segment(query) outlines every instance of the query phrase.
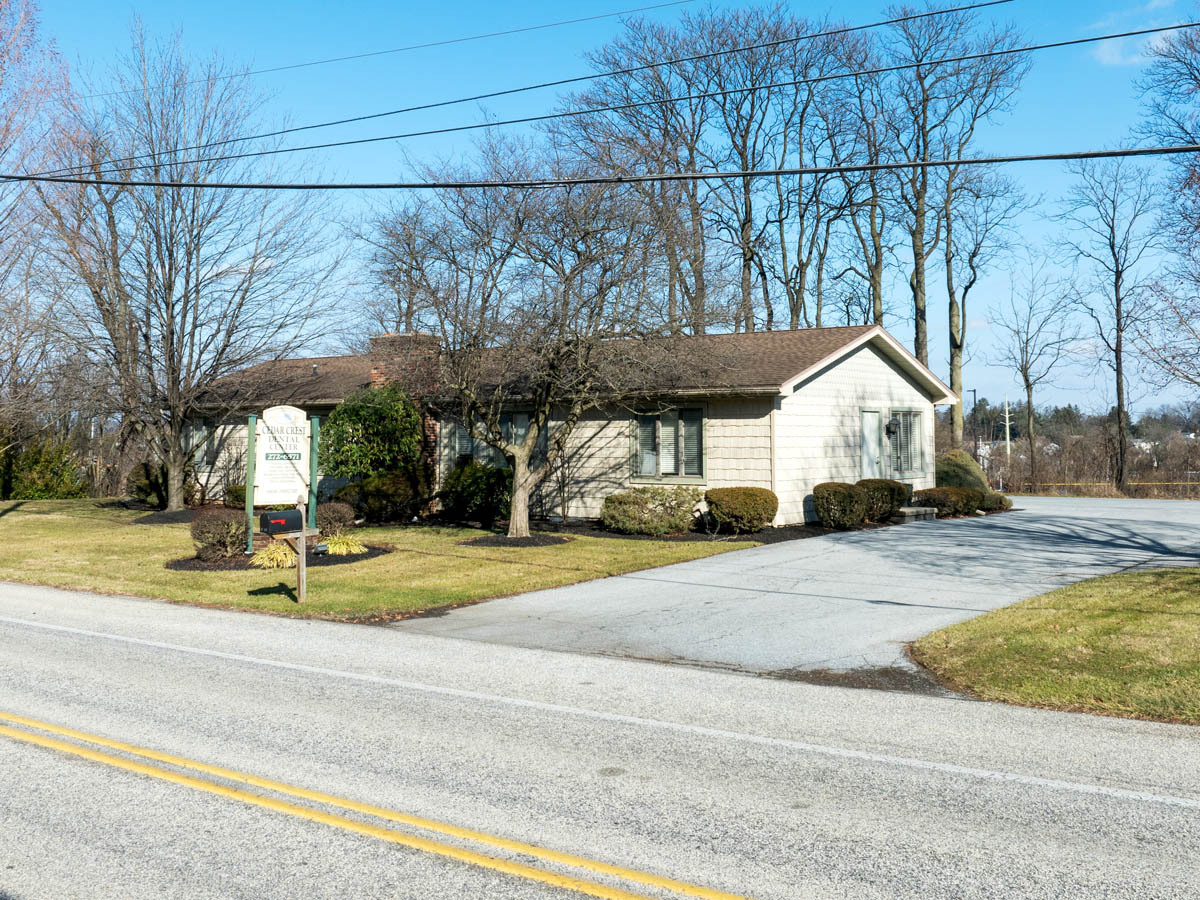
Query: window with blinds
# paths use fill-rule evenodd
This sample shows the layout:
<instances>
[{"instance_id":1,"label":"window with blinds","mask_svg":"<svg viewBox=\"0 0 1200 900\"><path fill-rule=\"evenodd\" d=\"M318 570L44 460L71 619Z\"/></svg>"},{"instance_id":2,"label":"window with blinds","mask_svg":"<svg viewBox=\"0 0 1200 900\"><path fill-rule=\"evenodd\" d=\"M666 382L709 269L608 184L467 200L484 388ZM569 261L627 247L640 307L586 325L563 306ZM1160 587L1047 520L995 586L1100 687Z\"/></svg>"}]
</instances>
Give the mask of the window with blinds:
<instances>
[{"instance_id":1,"label":"window with blinds","mask_svg":"<svg viewBox=\"0 0 1200 900\"><path fill-rule=\"evenodd\" d=\"M892 471L897 474L917 472L923 469L921 446L921 413L916 411L892 411L892 418L899 421L899 431L890 437Z\"/></svg>"},{"instance_id":2,"label":"window with blinds","mask_svg":"<svg viewBox=\"0 0 1200 900\"><path fill-rule=\"evenodd\" d=\"M646 477L703 477L703 411L698 408L669 410L654 414L638 415L636 423L636 448L635 459L636 475Z\"/></svg>"},{"instance_id":3,"label":"window with blinds","mask_svg":"<svg viewBox=\"0 0 1200 900\"><path fill-rule=\"evenodd\" d=\"M499 450L483 441L476 440L466 426L455 422L454 429L455 457L470 456L479 463L503 467L507 465L507 461ZM500 418L500 427L505 439L512 443L521 443L528 433L530 418L528 413L503 413Z\"/></svg>"}]
</instances>

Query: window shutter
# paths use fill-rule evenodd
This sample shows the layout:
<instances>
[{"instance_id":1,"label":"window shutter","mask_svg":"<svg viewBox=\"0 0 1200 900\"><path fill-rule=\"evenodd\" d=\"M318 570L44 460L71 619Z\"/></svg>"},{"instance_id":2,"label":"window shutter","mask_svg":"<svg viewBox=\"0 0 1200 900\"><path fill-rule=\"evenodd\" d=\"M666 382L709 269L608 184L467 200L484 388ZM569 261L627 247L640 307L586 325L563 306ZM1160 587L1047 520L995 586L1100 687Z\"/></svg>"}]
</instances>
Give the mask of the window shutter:
<instances>
[{"instance_id":1,"label":"window shutter","mask_svg":"<svg viewBox=\"0 0 1200 900\"><path fill-rule=\"evenodd\" d=\"M673 410L664 412L659 416L660 426L660 475L677 475L679 471L679 443L678 439L679 423L679 413Z\"/></svg>"},{"instance_id":2,"label":"window shutter","mask_svg":"<svg viewBox=\"0 0 1200 900\"><path fill-rule=\"evenodd\" d=\"M911 413L904 413L900 416L901 428L901 440L903 465L904 471L912 471L913 467L912 440L912 418Z\"/></svg>"},{"instance_id":3,"label":"window shutter","mask_svg":"<svg viewBox=\"0 0 1200 900\"><path fill-rule=\"evenodd\" d=\"M656 436L657 416L639 416L637 424L637 457L638 461L637 470L639 475L657 475L657 445Z\"/></svg>"},{"instance_id":4,"label":"window shutter","mask_svg":"<svg viewBox=\"0 0 1200 900\"><path fill-rule=\"evenodd\" d=\"M703 444L703 418L700 408L680 411L680 419L683 435L683 469L682 474L686 476L702 476Z\"/></svg>"},{"instance_id":5,"label":"window shutter","mask_svg":"<svg viewBox=\"0 0 1200 900\"><path fill-rule=\"evenodd\" d=\"M456 423L455 428L455 452L456 456L474 456L474 441L467 427L461 423Z\"/></svg>"}]
</instances>

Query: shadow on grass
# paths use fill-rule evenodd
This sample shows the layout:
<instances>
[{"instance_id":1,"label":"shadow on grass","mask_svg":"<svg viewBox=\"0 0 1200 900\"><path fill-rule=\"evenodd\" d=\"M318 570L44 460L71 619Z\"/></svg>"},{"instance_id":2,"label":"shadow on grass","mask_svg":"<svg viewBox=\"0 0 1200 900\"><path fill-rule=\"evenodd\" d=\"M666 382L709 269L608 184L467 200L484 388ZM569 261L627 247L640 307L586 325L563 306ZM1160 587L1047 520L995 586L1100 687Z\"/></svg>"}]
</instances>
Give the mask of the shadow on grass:
<instances>
[{"instance_id":1,"label":"shadow on grass","mask_svg":"<svg viewBox=\"0 0 1200 900\"><path fill-rule=\"evenodd\" d=\"M267 597L280 596L285 597L293 602L298 602L296 588L282 582L274 586L259 588L248 591L248 595L252 597Z\"/></svg>"},{"instance_id":2,"label":"shadow on grass","mask_svg":"<svg viewBox=\"0 0 1200 900\"><path fill-rule=\"evenodd\" d=\"M18 510L25 505L25 501L17 501L11 506L4 509L0 509L0 518ZM4 900L4 895L0 892L0 900Z\"/></svg>"}]
</instances>

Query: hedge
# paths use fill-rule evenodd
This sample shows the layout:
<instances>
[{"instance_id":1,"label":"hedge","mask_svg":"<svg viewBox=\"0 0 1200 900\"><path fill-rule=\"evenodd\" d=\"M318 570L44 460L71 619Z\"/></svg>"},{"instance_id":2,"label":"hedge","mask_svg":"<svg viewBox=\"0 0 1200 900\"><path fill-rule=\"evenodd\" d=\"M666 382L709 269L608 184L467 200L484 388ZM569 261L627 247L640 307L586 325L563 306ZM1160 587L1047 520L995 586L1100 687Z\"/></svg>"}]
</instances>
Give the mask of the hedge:
<instances>
[{"instance_id":1,"label":"hedge","mask_svg":"<svg viewBox=\"0 0 1200 900\"><path fill-rule=\"evenodd\" d=\"M843 529L849 528L862 524L866 519L868 508L868 498L867 491L853 484L830 482L816 485L813 490L813 500L816 513L821 524L828 528Z\"/></svg>"},{"instance_id":2,"label":"hedge","mask_svg":"<svg viewBox=\"0 0 1200 900\"><path fill-rule=\"evenodd\" d=\"M719 529L735 533L756 532L772 523L778 511L778 498L775 493L765 488L751 487L710 488L704 495L709 514Z\"/></svg>"},{"instance_id":3,"label":"hedge","mask_svg":"<svg viewBox=\"0 0 1200 900\"><path fill-rule=\"evenodd\" d=\"M987 495L981 491L955 487L938 487L914 492L913 503L917 506L937 508L937 517L942 518L972 514L984 505Z\"/></svg>"}]
</instances>

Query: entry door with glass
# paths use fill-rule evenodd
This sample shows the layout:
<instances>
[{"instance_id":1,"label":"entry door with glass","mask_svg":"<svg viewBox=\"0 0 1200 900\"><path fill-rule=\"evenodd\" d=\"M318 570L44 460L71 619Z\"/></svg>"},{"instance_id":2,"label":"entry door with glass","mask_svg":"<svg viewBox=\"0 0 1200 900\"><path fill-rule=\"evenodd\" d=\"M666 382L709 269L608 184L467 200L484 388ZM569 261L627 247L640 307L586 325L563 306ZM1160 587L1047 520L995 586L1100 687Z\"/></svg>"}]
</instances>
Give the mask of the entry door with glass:
<instances>
[{"instance_id":1,"label":"entry door with glass","mask_svg":"<svg viewBox=\"0 0 1200 900\"><path fill-rule=\"evenodd\" d=\"M862 411L861 447L861 464L862 478L880 478L884 476L882 460L882 416L880 411Z\"/></svg>"}]
</instances>

